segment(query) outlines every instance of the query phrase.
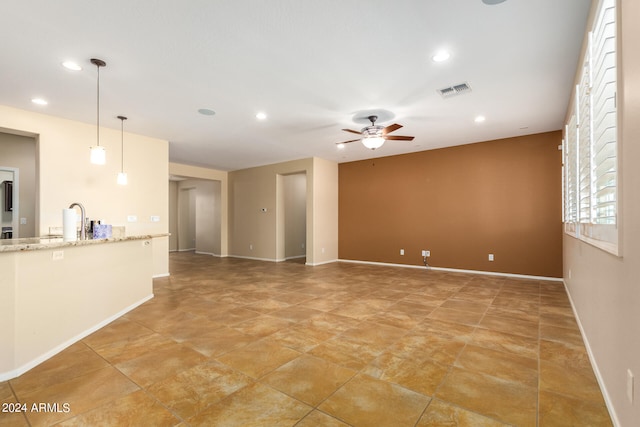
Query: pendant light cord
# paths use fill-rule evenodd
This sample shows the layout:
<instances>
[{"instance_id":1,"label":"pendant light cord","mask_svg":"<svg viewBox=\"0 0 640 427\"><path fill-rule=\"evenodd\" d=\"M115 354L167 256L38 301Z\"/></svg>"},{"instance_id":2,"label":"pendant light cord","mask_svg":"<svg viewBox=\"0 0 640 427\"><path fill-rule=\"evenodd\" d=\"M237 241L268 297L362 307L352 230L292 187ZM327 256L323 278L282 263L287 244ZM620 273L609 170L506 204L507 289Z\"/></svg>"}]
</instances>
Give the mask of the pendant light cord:
<instances>
[{"instance_id":1,"label":"pendant light cord","mask_svg":"<svg viewBox=\"0 0 640 427\"><path fill-rule=\"evenodd\" d=\"M99 138L100 116L100 65L97 65L97 118L97 146L100 146L99 142Z\"/></svg>"},{"instance_id":2,"label":"pendant light cord","mask_svg":"<svg viewBox=\"0 0 640 427\"><path fill-rule=\"evenodd\" d=\"M121 173L124 173L124 166L123 168L124 162L124 139L123 135L124 131L124 120L128 120L126 116L117 116L117 118L121 120Z\"/></svg>"}]
</instances>

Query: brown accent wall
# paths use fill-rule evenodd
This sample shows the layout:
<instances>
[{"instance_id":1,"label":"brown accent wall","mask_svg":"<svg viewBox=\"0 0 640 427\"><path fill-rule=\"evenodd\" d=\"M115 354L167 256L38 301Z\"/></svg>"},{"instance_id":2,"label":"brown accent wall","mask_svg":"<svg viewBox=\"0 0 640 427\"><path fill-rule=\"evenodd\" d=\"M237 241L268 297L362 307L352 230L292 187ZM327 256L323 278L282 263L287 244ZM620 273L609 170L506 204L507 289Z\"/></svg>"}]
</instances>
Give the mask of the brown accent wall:
<instances>
[{"instance_id":1,"label":"brown accent wall","mask_svg":"<svg viewBox=\"0 0 640 427\"><path fill-rule=\"evenodd\" d=\"M552 277L562 277L562 245L561 166L561 131L550 132L362 161L339 164L339 259L415 265L422 265L421 250L431 250L430 266ZM494 254L495 261L488 261L488 253ZM400 249L404 249L404 256L400 255Z\"/></svg>"}]
</instances>

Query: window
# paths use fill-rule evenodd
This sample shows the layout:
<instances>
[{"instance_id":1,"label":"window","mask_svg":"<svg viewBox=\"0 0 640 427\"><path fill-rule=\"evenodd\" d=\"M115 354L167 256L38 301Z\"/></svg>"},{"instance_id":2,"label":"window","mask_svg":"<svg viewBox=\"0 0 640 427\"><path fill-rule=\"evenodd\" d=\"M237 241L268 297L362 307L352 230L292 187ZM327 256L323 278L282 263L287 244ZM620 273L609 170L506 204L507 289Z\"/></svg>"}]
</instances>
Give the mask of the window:
<instances>
[{"instance_id":1,"label":"window","mask_svg":"<svg viewBox=\"0 0 640 427\"><path fill-rule=\"evenodd\" d=\"M592 28L588 35L586 51L568 121L564 128L563 151L563 183L565 232L610 252L618 255L618 221L617 200L618 166L617 113L616 101L617 85L616 49L616 0L600 0Z\"/></svg>"}]
</instances>

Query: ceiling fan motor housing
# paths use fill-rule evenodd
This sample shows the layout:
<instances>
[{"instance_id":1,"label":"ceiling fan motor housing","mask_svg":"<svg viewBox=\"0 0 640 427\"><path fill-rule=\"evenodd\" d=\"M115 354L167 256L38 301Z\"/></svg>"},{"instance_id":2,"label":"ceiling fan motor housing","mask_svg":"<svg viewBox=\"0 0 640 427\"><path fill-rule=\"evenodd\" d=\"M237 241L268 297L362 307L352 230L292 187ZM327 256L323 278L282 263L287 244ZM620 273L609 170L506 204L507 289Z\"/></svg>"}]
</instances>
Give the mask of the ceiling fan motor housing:
<instances>
[{"instance_id":1,"label":"ceiling fan motor housing","mask_svg":"<svg viewBox=\"0 0 640 427\"><path fill-rule=\"evenodd\" d=\"M384 126L378 125L370 125L372 126L363 127L362 132L363 137L369 137L382 136L384 128Z\"/></svg>"}]
</instances>

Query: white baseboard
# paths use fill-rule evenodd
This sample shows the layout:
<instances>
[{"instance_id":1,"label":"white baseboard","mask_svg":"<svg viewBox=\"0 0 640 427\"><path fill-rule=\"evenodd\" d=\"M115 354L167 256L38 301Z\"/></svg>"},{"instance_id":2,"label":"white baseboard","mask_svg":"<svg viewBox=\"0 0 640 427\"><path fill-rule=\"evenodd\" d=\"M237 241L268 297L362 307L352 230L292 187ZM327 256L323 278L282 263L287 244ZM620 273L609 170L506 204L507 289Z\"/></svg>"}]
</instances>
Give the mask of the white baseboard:
<instances>
[{"instance_id":1,"label":"white baseboard","mask_svg":"<svg viewBox=\"0 0 640 427\"><path fill-rule=\"evenodd\" d=\"M151 294L129 306L92 327L84 331L55 347L38 357L15 369L7 372L0 373L0 381L6 381L17 377L21 375L45 361L49 359L70 346L110 323L154 297L155 295Z\"/></svg>"},{"instance_id":2,"label":"white baseboard","mask_svg":"<svg viewBox=\"0 0 640 427\"><path fill-rule=\"evenodd\" d=\"M363 264L386 266L395 267L409 268L431 270L449 272L496 276L540 280L555 281L562 282L563 278L556 278L544 276L525 275L519 274L495 272L476 270L470 270L449 268L413 265L388 263L367 261L339 259L338 261L341 262Z\"/></svg>"},{"instance_id":3,"label":"white baseboard","mask_svg":"<svg viewBox=\"0 0 640 427\"><path fill-rule=\"evenodd\" d=\"M163 273L161 274L153 275L152 278L156 278L169 277L170 275L170 273Z\"/></svg>"},{"instance_id":4,"label":"white baseboard","mask_svg":"<svg viewBox=\"0 0 640 427\"><path fill-rule=\"evenodd\" d=\"M619 427L620 423L617 417L614 406L603 379L594 356L587 336L584 329L567 285L563 279L563 284L568 297L576 320L581 333L582 338L593 370L604 399L610 416L615 427Z\"/></svg>"},{"instance_id":5,"label":"white baseboard","mask_svg":"<svg viewBox=\"0 0 640 427\"><path fill-rule=\"evenodd\" d=\"M196 250L195 252L196 254L207 255L215 257L221 257L221 255L209 252L198 251Z\"/></svg>"},{"instance_id":6,"label":"white baseboard","mask_svg":"<svg viewBox=\"0 0 640 427\"><path fill-rule=\"evenodd\" d=\"M332 259L334 260L323 261L323 262L311 263L307 263L304 265L313 266L318 266L332 263L340 261L337 259Z\"/></svg>"}]
</instances>

